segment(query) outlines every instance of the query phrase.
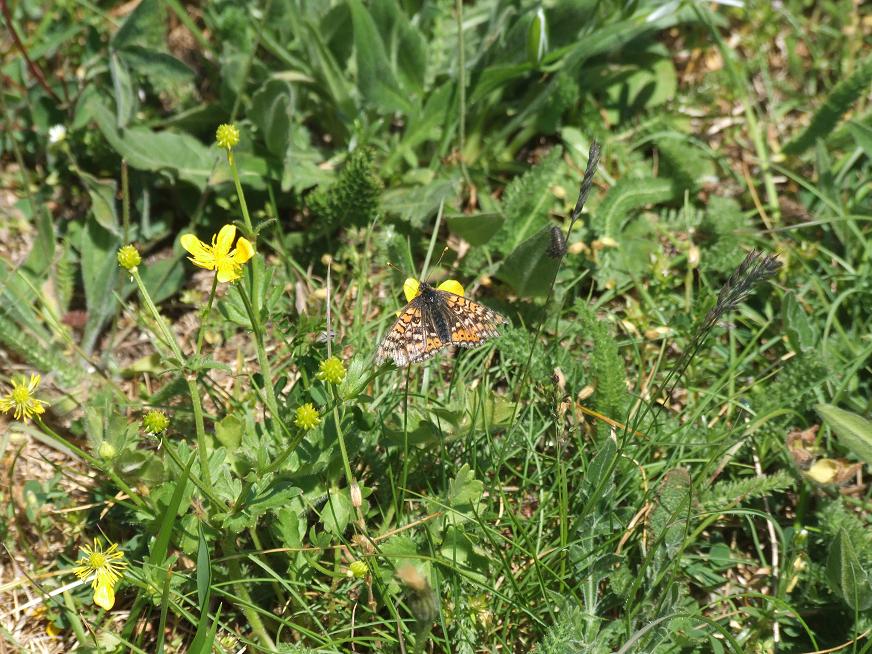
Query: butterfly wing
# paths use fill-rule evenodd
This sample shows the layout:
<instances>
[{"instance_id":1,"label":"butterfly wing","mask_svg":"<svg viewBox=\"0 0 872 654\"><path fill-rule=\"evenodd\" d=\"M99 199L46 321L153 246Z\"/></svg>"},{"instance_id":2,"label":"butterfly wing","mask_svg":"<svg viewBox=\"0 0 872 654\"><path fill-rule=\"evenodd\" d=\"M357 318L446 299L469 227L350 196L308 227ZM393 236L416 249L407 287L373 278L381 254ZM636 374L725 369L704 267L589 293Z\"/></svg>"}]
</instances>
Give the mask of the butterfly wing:
<instances>
[{"instance_id":1,"label":"butterfly wing","mask_svg":"<svg viewBox=\"0 0 872 654\"><path fill-rule=\"evenodd\" d=\"M484 305L446 291L437 291L444 301L440 303L446 315L446 319L450 328L451 344L466 348L476 348L488 340L499 335L499 326L509 322L505 317Z\"/></svg>"},{"instance_id":2,"label":"butterfly wing","mask_svg":"<svg viewBox=\"0 0 872 654\"><path fill-rule=\"evenodd\" d=\"M432 316L429 315L427 306L416 299L405 306L397 319L383 339L376 353L375 360L376 365L380 365L388 359L392 360L398 368L429 359L450 343L442 341L434 327Z\"/></svg>"}]
</instances>

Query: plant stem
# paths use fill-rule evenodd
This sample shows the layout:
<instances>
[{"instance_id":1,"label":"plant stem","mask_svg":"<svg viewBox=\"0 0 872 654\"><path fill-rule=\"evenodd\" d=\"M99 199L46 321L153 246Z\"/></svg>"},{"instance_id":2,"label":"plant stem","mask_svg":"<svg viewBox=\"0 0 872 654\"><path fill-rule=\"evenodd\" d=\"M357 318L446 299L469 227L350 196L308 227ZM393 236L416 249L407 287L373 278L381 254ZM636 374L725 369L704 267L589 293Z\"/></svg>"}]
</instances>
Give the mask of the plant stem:
<instances>
[{"instance_id":1,"label":"plant stem","mask_svg":"<svg viewBox=\"0 0 872 654\"><path fill-rule=\"evenodd\" d=\"M36 422L45 434L84 460L93 467L107 474L120 489L129 496L131 500L137 507L150 513L151 509L142 498L108 466L61 436L43 422L41 418L36 418Z\"/></svg>"},{"instance_id":2,"label":"plant stem","mask_svg":"<svg viewBox=\"0 0 872 654\"><path fill-rule=\"evenodd\" d=\"M188 373L184 372L192 403L198 447L198 452L201 469L201 475L206 486L211 486L211 477L208 464L208 451L201 402L195 378L189 378ZM184 369L185 358L175 338L163 320L140 276L138 271L135 267L130 271L147 306L164 338L178 361L178 365Z\"/></svg>"},{"instance_id":3,"label":"plant stem","mask_svg":"<svg viewBox=\"0 0 872 654\"><path fill-rule=\"evenodd\" d=\"M217 284L217 271L213 278L211 289L206 308L202 316L198 332L195 354L199 355L201 351L205 328L206 323L211 312L216 292Z\"/></svg>"}]
</instances>

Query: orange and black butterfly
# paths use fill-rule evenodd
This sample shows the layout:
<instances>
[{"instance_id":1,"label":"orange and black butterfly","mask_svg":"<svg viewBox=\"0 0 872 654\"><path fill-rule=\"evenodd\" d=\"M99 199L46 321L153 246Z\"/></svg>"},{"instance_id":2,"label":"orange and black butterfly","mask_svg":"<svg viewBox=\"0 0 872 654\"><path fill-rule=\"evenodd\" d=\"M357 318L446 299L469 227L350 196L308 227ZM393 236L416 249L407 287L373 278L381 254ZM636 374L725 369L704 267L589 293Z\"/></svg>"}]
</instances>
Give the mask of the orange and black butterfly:
<instances>
[{"instance_id":1,"label":"orange and black butterfly","mask_svg":"<svg viewBox=\"0 0 872 654\"><path fill-rule=\"evenodd\" d=\"M498 326L509 323L505 317L483 305L441 288L434 288L425 283L420 283L416 294L407 304L380 344L375 356L377 366L390 359L399 367L428 360L444 348L453 345L466 348L474 348L499 335ZM453 288L463 288L455 282Z\"/></svg>"}]
</instances>

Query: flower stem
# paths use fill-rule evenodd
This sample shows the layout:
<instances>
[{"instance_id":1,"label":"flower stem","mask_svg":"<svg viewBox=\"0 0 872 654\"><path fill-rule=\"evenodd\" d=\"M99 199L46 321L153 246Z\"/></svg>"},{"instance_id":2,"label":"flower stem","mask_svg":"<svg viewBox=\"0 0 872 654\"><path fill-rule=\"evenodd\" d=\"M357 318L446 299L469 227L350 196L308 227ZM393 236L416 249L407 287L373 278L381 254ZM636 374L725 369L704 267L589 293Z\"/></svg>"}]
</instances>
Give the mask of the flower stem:
<instances>
[{"instance_id":1,"label":"flower stem","mask_svg":"<svg viewBox=\"0 0 872 654\"><path fill-rule=\"evenodd\" d=\"M57 433L42 421L42 419L37 417L36 422L42 431L52 439L78 456L97 469L106 473L120 489L130 497L131 501L141 509L151 513L150 508L142 498L108 466L72 443Z\"/></svg>"},{"instance_id":2,"label":"flower stem","mask_svg":"<svg viewBox=\"0 0 872 654\"><path fill-rule=\"evenodd\" d=\"M208 452L201 401L195 378L189 378L188 373L184 372L191 400L194 415L197 440L198 453L203 481L207 487L211 487L211 476L208 464ZM137 268L133 267L130 271L137 285L141 295L153 317L157 326L177 360L179 366L184 368L186 360L175 338L165 323L153 301L138 272Z\"/></svg>"},{"instance_id":3,"label":"flower stem","mask_svg":"<svg viewBox=\"0 0 872 654\"><path fill-rule=\"evenodd\" d=\"M195 353L199 355L201 351L205 331L205 327L212 308L216 292L217 284L217 270L216 273L213 277L212 285L206 308L201 318L198 334Z\"/></svg>"},{"instance_id":4,"label":"flower stem","mask_svg":"<svg viewBox=\"0 0 872 654\"><path fill-rule=\"evenodd\" d=\"M279 414L277 401L274 388L270 362L265 349L263 337L263 328L260 322L260 317L242 284L237 284L236 287L239 291L240 295L249 317L253 329L258 360L263 377L267 405L274 420L281 424L282 430L288 432Z\"/></svg>"}]
</instances>

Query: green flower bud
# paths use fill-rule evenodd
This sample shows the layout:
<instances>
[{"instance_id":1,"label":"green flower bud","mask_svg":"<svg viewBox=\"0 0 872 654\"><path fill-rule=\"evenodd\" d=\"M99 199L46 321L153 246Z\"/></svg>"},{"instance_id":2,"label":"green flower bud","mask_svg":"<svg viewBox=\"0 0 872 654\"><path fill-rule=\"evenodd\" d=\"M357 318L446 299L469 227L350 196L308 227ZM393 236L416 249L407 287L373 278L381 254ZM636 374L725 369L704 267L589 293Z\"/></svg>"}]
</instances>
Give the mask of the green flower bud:
<instances>
[{"instance_id":1,"label":"green flower bud","mask_svg":"<svg viewBox=\"0 0 872 654\"><path fill-rule=\"evenodd\" d=\"M296 409L294 424L299 428L305 430L310 430L317 426L320 422L320 417L318 412L312 403L306 403Z\"/></svg>"},{"instance_id":2,"label":"green flower bud","mask_svg":"<svg viewBox=\"0 0 872 654\"><path fill-rule=\"evenodd\" d=\"M240 138L240 133L237 127L233 124L220 124L216 131L216 141L219 147L229 150L236 146L239 142Z\"/></svg>"},{"instance_id":3,"label":"green flower bud","mask_svg":"<svg viewBox=\"0 0 872 654\"><path fill-rule=\"evenodd\" d=\"M169 418L162 411L154 410L150 410L144 417L142 421L142 426L145 431L153 434L157 434L161 433L167 429L169 425Z\"/></svg>"},{"instance_id":4,"label":"green flower bud","mask_svg":"<svg viewBox=\"0 0 872 654\"><path fill-rule=\"evenodd\" d=\"M131 243L120 248L117 253L117 260L120 266L129 271L137 267L141 262L141 256L135 247Z\"/></svg>"},{"instance_id":5,"label":"green flower bud","mask_svg":"<svg viewBox=\"0 0 872 654\"><path fill-rule=\"evenodd\" d=\"M319 371L317 375L318 379L334 384L339 384L346 378L346 370L341 360L338 357L332 356L321 362L319 367Z\"/></svg>"}]
</instances>

